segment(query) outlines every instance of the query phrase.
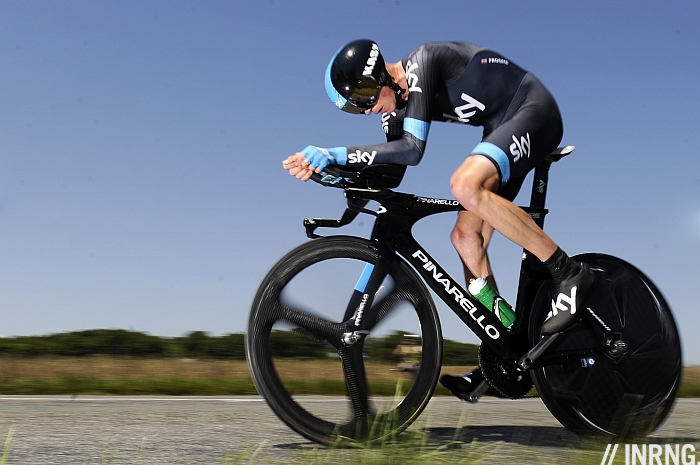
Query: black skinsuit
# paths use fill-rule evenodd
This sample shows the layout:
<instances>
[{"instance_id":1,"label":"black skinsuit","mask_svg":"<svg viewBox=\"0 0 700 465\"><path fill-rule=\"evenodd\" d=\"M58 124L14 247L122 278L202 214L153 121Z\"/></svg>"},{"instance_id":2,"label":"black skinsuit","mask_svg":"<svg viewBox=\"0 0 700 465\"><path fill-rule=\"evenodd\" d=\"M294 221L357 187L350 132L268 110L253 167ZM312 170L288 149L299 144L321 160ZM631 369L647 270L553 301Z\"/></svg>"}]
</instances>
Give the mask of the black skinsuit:
<instances>
[{"instance_id":1,"label":"black skinsuit","mask_svg":"<svg viewBox=\"0 0 700 465\"><path fill-rule=\"evenodd\" d=\"M484 127L483 140L471 153L484 155L492 160L499 172L501 183L500 194L511 199L515 197L525 175L560 144L563 130L560 114L553 97L534 76L497 53L476 45L465 43L429 43L421 46L402 60L409 89L408 103L404 109L382 115L382 125L387 137L387 143L369 146L348 147L348 166L361 167L371 164L388 163L415 165L420 161L424 152L430 125L434 121L456 122Z\"/></svg>"}]
</instances>

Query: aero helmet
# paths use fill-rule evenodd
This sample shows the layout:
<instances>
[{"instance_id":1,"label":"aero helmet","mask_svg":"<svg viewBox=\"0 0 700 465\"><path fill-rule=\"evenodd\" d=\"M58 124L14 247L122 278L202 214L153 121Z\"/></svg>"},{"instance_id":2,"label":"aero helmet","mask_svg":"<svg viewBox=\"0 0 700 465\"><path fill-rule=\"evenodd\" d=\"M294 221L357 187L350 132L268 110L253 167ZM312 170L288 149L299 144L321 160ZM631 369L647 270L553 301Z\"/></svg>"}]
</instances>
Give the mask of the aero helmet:
<instances>
[{"instance_id":1,"label":"aero helmet","mask_svg":"<svg viewBox=\"0 0 700 465\"><path fill-rule=\"evenodd\" d=\"M351 42L340 49L332 58L327 68L325 76L325 87L330 98L336 106L344 111L355 114L362 113L376 104L382 86L395 87L386 69L385 62L376 43L370 40L363 39Z\"/></svg>"}]
</instances>

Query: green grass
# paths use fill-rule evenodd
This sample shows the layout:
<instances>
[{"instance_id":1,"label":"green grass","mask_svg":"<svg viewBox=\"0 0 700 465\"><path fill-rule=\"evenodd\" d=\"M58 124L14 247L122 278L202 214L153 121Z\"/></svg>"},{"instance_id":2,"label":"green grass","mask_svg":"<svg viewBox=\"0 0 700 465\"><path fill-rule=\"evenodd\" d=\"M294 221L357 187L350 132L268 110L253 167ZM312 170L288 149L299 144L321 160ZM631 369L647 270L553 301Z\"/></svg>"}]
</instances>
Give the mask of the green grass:
<instances>
[{"instance_id":1,"label":"green grass","mask_svg":"<svg viewBox=\"0 0 700 465\"><path fill-rule=\"evenodd\" d=\"M215 461L211 464L240 465L266 464L279 465L295 464L304 465L324 465L330 463L337 465L355 465L359 463L369 465L460 464L519 463L536 463L544 465L562 464L587 465L599 464L605 448L605 444L595 444L578 448L562 448L555 451L543 451L535 445L527 447L524 452L523 447L511 448L504 441L492 442L480 442L476 440L466 443L456 439L438 442L431 440L425 426L405 432L397 438L385 441L381 444L350 449L331 447L310 446L301 450L293 458L275 459L262 454L268 442L263 440L259 445ZM12 427L8 432L0 460L0 465L5 465L10 457L11 445L14 431ZM99 463L107 465L115 463L113 455L103 453ZM139 448L138 463L148 463L148 457L143 457L142 448Z\"/></svg>"},{"instance_id":2,"label":"green grass","mask_svg":"<svg viewBox=\"0 0 700 465\"><path fill-rule=\"evenodd\" d=\"M700 383L694 382L682 382L678 393L678 397L691 398L700 397Z\"/></svg>"},{"instance_id":3,"label":"green grass","mask_svg":"<svg viewBox=\"0 0 700 465\"><path fill-rule=\"evenodd\" d=\"M0 394L10 395L93 394L116 395L252 395L257 394L245 361L227 361L208 359L143 359L120 357L96 356L92 357L0 357ZM333 360L287 359L278 366L286 387L292 393L298 395L345 395L345 384L340 364ZM393 396L398 374L391 370L395 365L373 363L366 366L370 383L370 390L374 395ZM700 397L700 367L685 367L678 397ZM442 373L462 373L472 368L467 366L445 366ZM439 384L434 395L451 395ZM408 384L408 378L403 378L404 385Z\"/></svg>"},{"instance_id":4,"label":"green grass","mask_svg":"<svg viewBox=\"0 0 700 465\"><path fill-rule=\"evenodd\" d=\"M28 379L6 380L0 382L0 394L7 395L171 395L207 396L228 395L256 395L257 391L251 378L239 379L216 378L212 379L195 379L173 378L148 380L140 379L121 379L111 380L81 376L66 376L50 379ZM332 380L310 381L291 380L284 383L291 395L346 395L345 381ZM395 383L387 382L372 382L369 389L375 396L393 396L395 391ZM439 384L434 395L452 395ZM404 388L409 388L410 384L405 384Z\"/></svg>"},{"instance_id":5,"label":"green grass","mask_svg":"<svg viewBox=\"0 0 700 465\"><path fill-rule=\"evenodd\" d=\"M5 380L0 385L0 392L5 395L73 395L77 394L90 395L228 395L255 395L257 392L251 379L229 379L223 378L199 379L170 378L149 380L141 379L119 379L113 380L79 376L66 376L50 379L29 379Z\"/></svg>"},{"instance_id":6,"label":"green grass","mask_svg":"<svg viewBox=\"0 0 700 465\"><path fill-rule=\"evenodd\" d=\"M582 441L578 447L572 446L542 447L538 444L524 445L502 440L494 441L482 441L472 439L467 442L460 440L467 416L463 416L453 438L439 441L432 438L429 432L429 420L419 420L420 424L413 427L397 437L386 440L380 444L360 445L351 449L336 447L309 446L301 450L291 459L277 460L263 453L267 444L263 441L258 447L225 457L223 464L278 464L323 465L331 463L335 465L355 465L359 463L365 465L480 464L485 465L507 463L552 465L556 464L589 465L599 465L607 444L599 441Z\"/></svg>"},{"instance_id":7,"label":"green grass","mask_svg":"<svg viewBox=\"0 0 700 465\"><path fill-rule=\"evenodd\" d=\"M113 379L104 379L95 377L70 375L47 379L32 378L26 379L10 379L0 380L0 394L5 395L170 395L212 396L221 395L256 395L257 391L251 378L204 378L200 379L184 378L136 379L129 378ZM345 382L337 380L316 380L312 381L290 380L284 384L292 395L346 395ZM370 390L373 394L381 396L390 396L394 394L395 384L387 381L370 383ZM700 397L700 382L683 382L680 387L678 397ZM434 395L440 396L452 395L439 384ZM529 395L536 395L535 390Z\"/></svg>"},{"instance_id":8,"label":"green grass","mask_svg":"<svg viewBox=\"0 0 700 465\"><path fill-rule=\"evenodd\" d=\"M2 456L0 458L0 465L5 465L9 456L14 429L10 428L9 432L8 432L3 450Z\"/></svg>"}]
</instances>

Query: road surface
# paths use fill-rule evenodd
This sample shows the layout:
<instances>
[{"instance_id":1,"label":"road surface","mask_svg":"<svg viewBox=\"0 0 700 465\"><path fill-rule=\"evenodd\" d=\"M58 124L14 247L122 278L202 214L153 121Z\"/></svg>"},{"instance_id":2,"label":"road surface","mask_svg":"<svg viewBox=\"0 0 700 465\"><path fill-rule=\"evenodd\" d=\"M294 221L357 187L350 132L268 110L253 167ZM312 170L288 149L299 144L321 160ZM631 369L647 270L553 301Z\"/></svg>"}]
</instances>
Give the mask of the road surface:
<instances>
[{"instance_id":1,"label":"road surface","mask_svg":"<svg viewBox=\"0 0 700 465\"><path fill-rule=\"evenodd\" d=\"M8 464L201 464L232 463L246 463L245 458L255 457L255 463L290 463L324 451L314 452L314 446L281 423L261 398L254 396L239 397L65 396L1 396L0 401L0 445L11 429L13 433ZM565 461L586 445L563 428L537 398L515 401L487 398L473 406L449 397L436 397L412 428L421 428L429 433L429 447L437 448L453 440L457 441L453 447L468 449L479 445L486 454L519 458L520 463L540 462L542 457L561 458ZM700 462L700 399L681 399L663 426L651 437L650 442L665 444L693 444ZM331 409L336 408L341 399L330 397L309 397L306 401ZM605 445L597 445L602 460ZM614 463L625 463L623 458Z\"/></svg>"}]
</instances>

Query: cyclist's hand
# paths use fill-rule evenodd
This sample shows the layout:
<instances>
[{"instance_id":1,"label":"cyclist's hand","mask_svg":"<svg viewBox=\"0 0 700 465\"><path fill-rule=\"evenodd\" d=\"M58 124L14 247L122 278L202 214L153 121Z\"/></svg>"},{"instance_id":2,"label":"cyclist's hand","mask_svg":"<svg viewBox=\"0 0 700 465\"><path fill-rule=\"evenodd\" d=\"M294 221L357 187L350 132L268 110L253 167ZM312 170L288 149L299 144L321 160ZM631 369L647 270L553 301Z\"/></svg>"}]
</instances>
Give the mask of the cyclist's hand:
<instances>
[{"instance_id":1,"label":"cyclist's hand","mask_svg":"<svg viewBox=\"0 0 700 465\"><path fill-rule=\"evenodd\" d=\"M322 170L329 164L335 164L336 162L335 158L328 149L326 149L310 145L305 148L301 152L305 157L311 167Z\"/></svg>"},{"instance_id":2,"label":"cyclist's hand","mask_svg":"<svg viewBox=\"0 0 700 465\"><path fill-rule=\"evenodd\" d=\"M319 173L330 164L339 164L343 165L347 163L347 147L338 147L326 149L314 146L307 146L305 149L287 158L283 163L283 167L289 170L291 174L304 181L308 180L314 172Z\"/></svg>"},{"instance_id":3,"label":"cyclist's hand","mask_svg":"<svg viewBox=\"0 0 700 465\"><path fill-rule=\"evenodd\" d=\"M288 157L287 159L283 160L283 168L288 170L292 176L294 176L303 181L307 181L315 171L321 173L321 169L314 169L309 163L303 153L297 152L297 153Z\"/></svg>"},{"instance_id":4,"label":"cyclist's hand","mask_svg":"<svg viewBox=\"0 0 700 465\"><path fill-rule=\"evenodd\" d=\"M346 147L323 148L311 145L300 151L305 157L311 167L322 170L329 164L334 164L345 165L348 159Z\"/></svg>"}]
</instances>

